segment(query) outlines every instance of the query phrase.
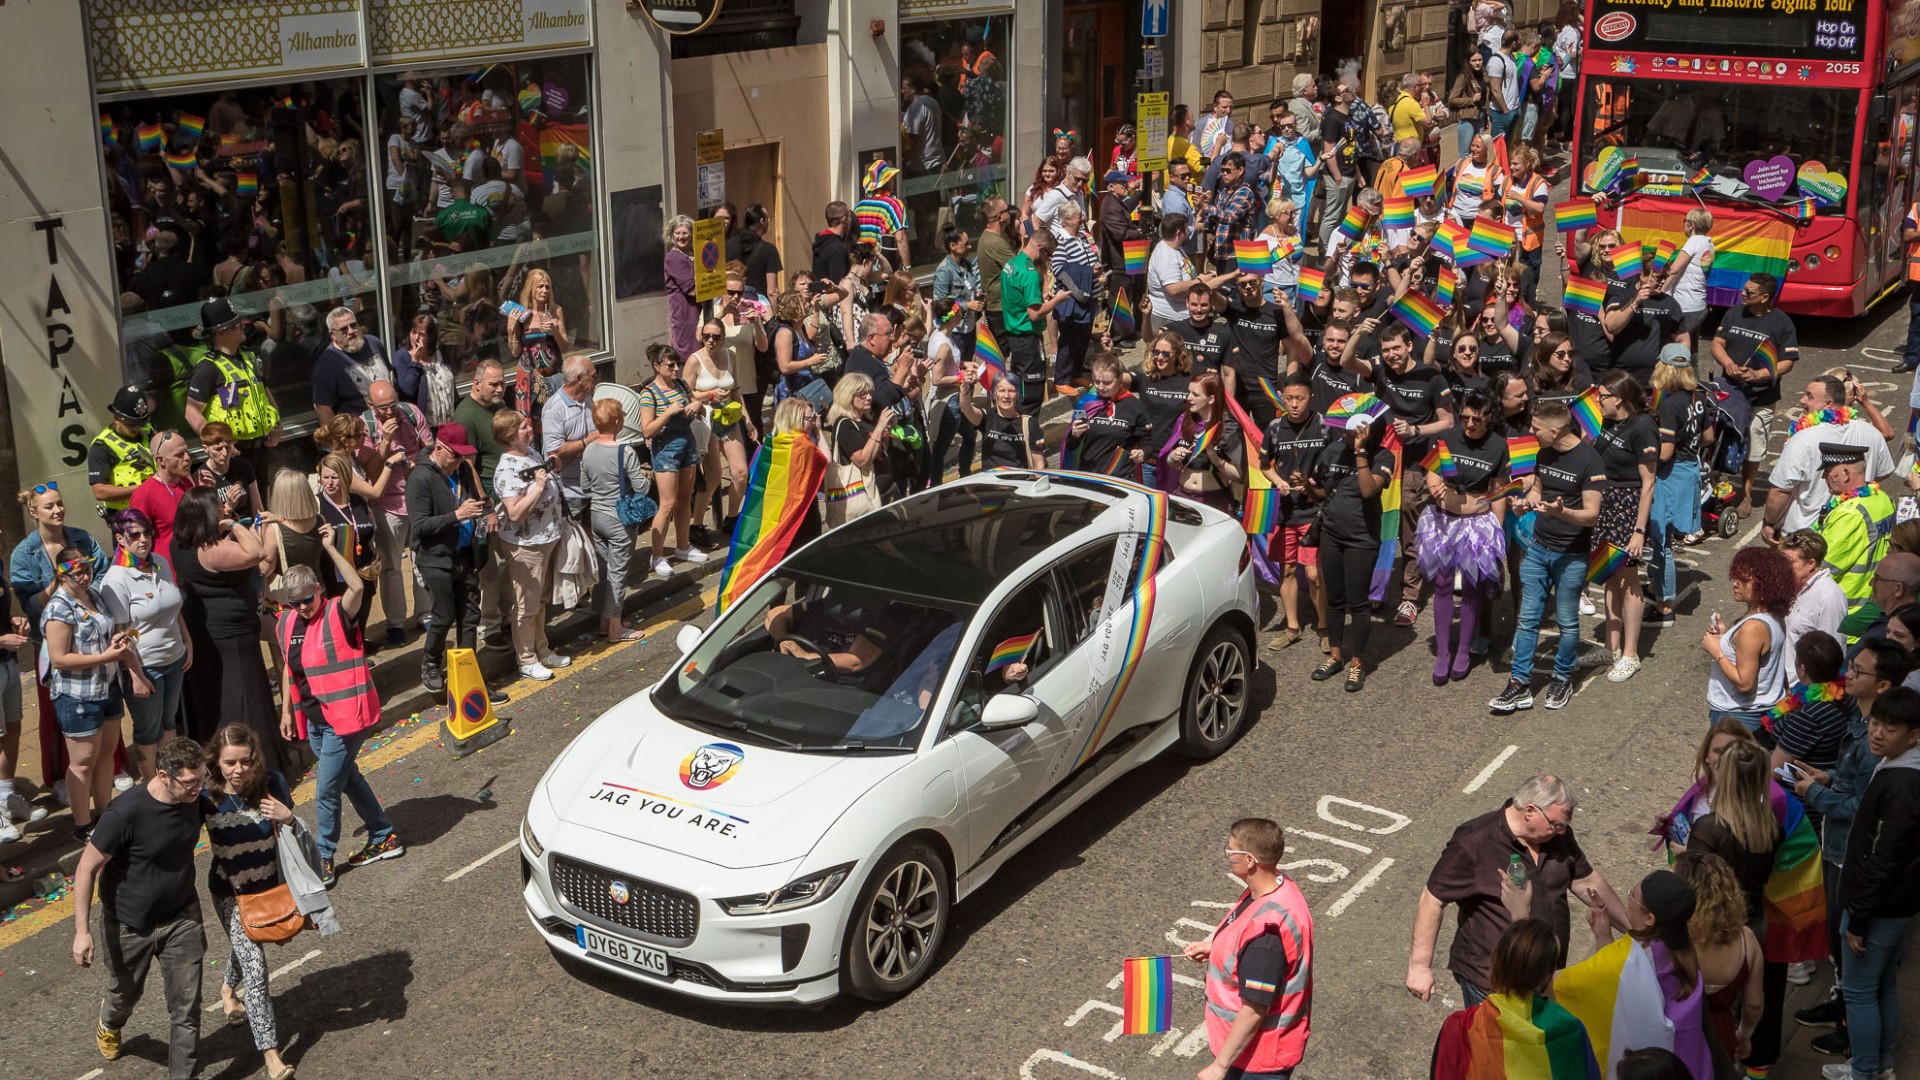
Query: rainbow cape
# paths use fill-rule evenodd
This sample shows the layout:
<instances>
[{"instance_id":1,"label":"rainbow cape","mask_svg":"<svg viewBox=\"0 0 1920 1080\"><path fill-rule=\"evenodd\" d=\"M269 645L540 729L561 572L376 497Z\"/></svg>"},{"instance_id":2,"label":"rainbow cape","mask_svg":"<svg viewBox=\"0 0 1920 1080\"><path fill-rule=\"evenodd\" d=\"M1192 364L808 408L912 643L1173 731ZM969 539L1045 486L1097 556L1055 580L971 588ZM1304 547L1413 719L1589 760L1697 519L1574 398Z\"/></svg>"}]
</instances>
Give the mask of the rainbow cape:
<instances>
[{"instance_id":1,"label":"rainbow cape","mask_svg":"<svg viewBox=\"0 0 1920 1080\"><path fill-rule=\"evenodd\" d=\"M1265 276L1272 272L1274 264L1274 251L1263 240L1242 240L1234 242L1234 255L1238 270L1243 273Z\"/></svg>"},{"instance_id":2,"label":"rainbow cape","mask_svg":"<svg viewBox=\"0 0 1920 1080\"><path fill-rule=\"evenodd\" d=\"M1446 312L1420 292L1409 291L1391 304L1390 311L1422 338L1430 337L1444 317Z\"/></svg>"},{"instance_id":3,"label":"rainbow cape","mask_svg":"<svg viewBox=\"0 0 1920 1080\"><path fill-rule=\"evenodd\" d=\"M1147 265L1150 243L1145 239L1122 240L1124 272L1129 274L1144 273Z\"/></svg>"},{"instance_id":4,"label":"rainbow cape","mask_svg":"<svg viewBox=\"0 0 1920 1080\"><path fill-rule=\"evenodd\" d=\"M1111 333L1122 336L1134 333L1138 326L1137 315L1130 301L1127 288L1116 288L1109 329Z\"/></svg>"},{"instance_id":5,"label":"rainbow cape","mask_svg":"<svg viewBox=\"0 0 1920 1080\"><path fill-rule=\"evenodd\" d=\"M1562 1006L1538 994L1526 999L1496 993L1477 1006L1454 1013L1444 1023L1434 1054L1432 1080L1601 1080L1599 1064L1584 1025Z\"/></svg>"},{"instance_id":6,"label":"rainbow cape","mask_svg":"<svg viewBox=\"0 0 1920 1080\"><path fill-rule=\"evenodd\" d=\"M1518 478L1530 475L1535 471L1540 447L1538 439L1530 434L1508 438L1507 443L1510 462L1509 475Z\"/></svg>"},{"instance_id":7,"label":"rainbow cape","mask_svg":"<svg viewBox=\"0 0 1920 1080\"><path fill-rule=\"evenodd\" d=\"M1281 497L1260 467L1263 451L1263 434L1238 402L1230 395L1225 401L1230 413L1238 424L1244 444L1246 466L1244 470L1247 486L1242 508L1243 529L1249 536L1266 537L1279 525L1281 513ZM1222 425L1215 425L1209 432L1217 432ZM1264 550L1264 542L1256 548Z\"/></svg>"},{"instance_id":8,"label":"rainbow cape","mask_svg":"<svg viewBox=\"0 0 1920 1080\"><path fill-rule=\"evenodd\" d=\"M1592 199L1578 198L1553 206L1555 229L1562 235L1579 230L1592 229L1598 225L1598 206Z\"/></svg>"},{"instance_id":9,"label":"rainbow cape","mask_svg":"<svg viewBox=\"0 0 1920 1080\"><path fill-rule=\"evenodd\" d=\"M1365 233L1371 217L1366 210L1357 205L1352 205L1347 210L1337 230L1340 235L1351 241L1357 241Z\"/></svg>"},{"instance_id":10,"label":"rainbow cape","mask_svg":"<svg viewBox=\"0 0 1920 1080\"><path fill-rule=\"evenodd\" d=\"M1422 471L1433 472L1437 471L1443 478L1452 479L1457 476L1457 466L1449 449L1444 442L1436 439L1427 453L1418 465Z\"/></svg>"},{"instance_id":11,"label":"rainbow cape","mask_svg":"<svg viewBox=\"0 0 1920 1080\"><path fill-rule=\"evenodd\" d=\"M1438 269L1435 280L1435 298L1438 303L1448 306L1452 305L1458 284L1458 274L1452 267L1442 264Z\"/></svg>"},{"instance_id":12,"label":"rainbow cape","mask_svg":"<svg viewBox=\"0 0 1920 1080\"><path fill-rule=\"evenodd\" d=\"M1568 404L1574 420L1581 430L1584 438L1591 443L1597 438L1604 424L1604 416L1598 401L1598 388L1590 386Z\"/></svg>"},{"instance_id":13,"label":"rainbow cape","mask_svg":"<svg viewBox=\"0 0 1920 1080\"><path fill-rule=\"evenodd\" d=\"M756 454L750 478L721 577L716 602L716 615L721 614L784 558L816 498L826 475L827 459L809 438L799 433L783 433L770 436Z\"/></svg>"},{"instance_id":14,"label":"rainbow cape","mask_svg":"<svg viewBox=\"0 0 1920 1080\"><path fill-rule=\"evenodd\" d=\"M1324 269L1302 265L1298 273L1297 290L1300 298L1310 303L1319 301L1325 284L1325 273Z\"/></svg>"},{"instance_id":15,"label":"rainbow cape","mask_svg":"<svg viewBox=\"0 0 1920 1080\"><path fill-rule=\"evenodd\" d=\"M1606 291L1604 283L1581 277L1569 275L1566 280L1563 295L1563 307L1569 310L1575 310L1596 317L1600 314Z\"/></svg>"},{"instance_id":16,"label":"rainbow cape","mask_svg":"<svg viewBox=\"0 0 1920 1080\"><path fill-rule=\"evenodd\" d=\"M1675 1000L1679 978L1667 949L1657 942L1643 946L1624 936L1587 959L1557 974L1553 988L1553 999L1583 1024L1605 1076L1615 1076L1619 1060L1627 1050L1651 1046L1671 1050L1685 1063L1692 1077L1714 1076L1704 1016L1704 990L1697 974L1686 998Z\"/></svg>"},{"instance_id":17,"label":"rainbow cape","mask_svg":"<svg viewBox=\"0 0 1920 1080\"><path fill-rule=\"evenodd\" d=\"M1707 268L1707 304L1728 307L1739 304L1739 293L1750 275L1757 272L1772 274L1778 280L1785 280L1794 229L1794 222L1768 214L1736 218L1724 215L1716 219L1712 237L1716 249L1713 264ZM1635 199L1621 208L1619 225L1623 238L1630 242L1656 242L1663 236L1683 235L1686 205Z\"/></svg>"},{"instance_id":18,"label":"rainbow cape","mask_svg":"<svg viewBox=\"0 0 1920 1080\"><path fill-rule=\"evenodd\" d=\"M1040 637L1045 627L1041 627L1030 633L1009 638L994 646L983 672L988 673L1024 660L1029 654L1034 644Z\"/></svg>"},{"instance_id":19,"label":"rainbow cape","mask_svg":"<svg viewBox=\"0 0 1920 1080\"><path fill-rule=\"evenodd\" d=\"M1624 549L1595 538L1589 555L1586 576L1587 583L1605 585L1625 564L1628 556Z\"/></svg>"},{"instance_id":20,"label":"rainbow cape","mask_svg":"<svg viewBox=\"0 0 1920 1080\"><path fill-rule=\"evenodd\" d=\"M1408 230L1414 228L1416 223L1415 202L1413 198L1405 196L1387 196L1384 200L1382 219L1382 226L1389 230Z\"/></svg>"},{"instance_id":21,"label":"rainbow cape","mask_svg":"<svg viewBox=\"0 0 1920 1080\"><path fill-rule=\"evenodd\" d=\"M1123 1001L1122 1034L1127 1035L1169 1032L1172 1026L1173 957L1169 955L1156 956L1127 958L1123 962Z\"/></svg>"},{"instance_id":22,"label":"rainbow cape","mask_svg":"<svg viewBox=\"0 0 1920 1080\"><path fill-rule=\"evenodd\" d=\"M985 319L980 319L976 325L974 358L982 364L979 376L982 389L991 395L995 381L1007 374L1004 355Z\"/></svg>"},{"instance_id":23,"label":"rainbow cape","mask_svg":"<svg viewBox=\"0 0 1920 1080\"><path fill-rule=\"evenodd\" d=\"M1380 529L1381 543L1371 577L1368 599L1375 603L1384 602L1395 574L1394 569L1398 557L1402 503L1402 476L1405 464L1403 444L1390 423L1384 429L1382 448L1394 455L1395 465L1388 483L1380 492Z\"/></svg>"},{"instance_id":24,"label":"rainbow cape","mask_svg":"<svg viewBox=\"0 0 1920 1080\"><path fill-rule=\"evenodd\" d=\"M1776 850L1773 870L1762 892L1767 931L1762 950L1768 962L1785 963L1812 961L1826 955L1826 906L1820 842L1800 800L1778 783L1770 784L1770 803L1782 830L1782 841Z\"/></svg>"},{"instance_id":25,"label":"rainbow cape","mask_svg":"<svg viewBox=\"0 0 1920 1080\"><path fill-rule=\"evenodd\" d=\"M1438 168L1433 164L1415 169L1405 169L1400 173L1399 180L1401 190L1406 196L1416 199L1432 196L1435 192L1438 178Z\"/></svg>"}]
</instances>

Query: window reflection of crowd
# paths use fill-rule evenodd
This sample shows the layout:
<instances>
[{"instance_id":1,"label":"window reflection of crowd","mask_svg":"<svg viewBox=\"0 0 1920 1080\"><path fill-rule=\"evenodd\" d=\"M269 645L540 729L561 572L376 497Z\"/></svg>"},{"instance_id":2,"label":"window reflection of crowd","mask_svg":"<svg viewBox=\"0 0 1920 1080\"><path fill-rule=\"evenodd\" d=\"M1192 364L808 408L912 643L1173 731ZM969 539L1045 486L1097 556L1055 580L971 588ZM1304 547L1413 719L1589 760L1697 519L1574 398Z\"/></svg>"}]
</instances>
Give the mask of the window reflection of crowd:
<instances>
[{"instance_id":1,"label":"window reflection of crowd","mask_svg":"<svg viewBox=\"0 0 1920 1080\"><path fill-rule=\"evenodd\" d=\"M903 45L900 91L902 151L900 164L906 178L940 176L938 189L902 197L912 226L909 230L916 264L938 260L940 226L950 220L972 230L981 204L1005 187L994 178L994 167L1006 160L1007 111L1004 32L992 19L976 19L915 25ZM979 172L963 184L961 177L971 169Z\"/></svg>"}]
</instances>

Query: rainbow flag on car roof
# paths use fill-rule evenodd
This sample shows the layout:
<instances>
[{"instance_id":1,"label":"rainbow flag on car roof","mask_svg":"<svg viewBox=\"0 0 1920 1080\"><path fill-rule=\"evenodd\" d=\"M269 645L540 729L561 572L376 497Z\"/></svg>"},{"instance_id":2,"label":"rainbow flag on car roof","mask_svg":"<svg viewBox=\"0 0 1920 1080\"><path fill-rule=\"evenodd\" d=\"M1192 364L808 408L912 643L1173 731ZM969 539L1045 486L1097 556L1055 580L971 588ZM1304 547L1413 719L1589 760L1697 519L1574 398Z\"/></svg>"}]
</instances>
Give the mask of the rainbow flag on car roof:
<instances>
[{"instance_id":1,"label":"rainbow flag on car roof","mask_svg":"<svg viewBox=\"0 0 1920 1080\"><path fill-rule=\"evenodd\" d=\"M716 603L716 615L723 613L786 556L820 489L826 474L827 458L806 435L795 432L770 435L755 455L750 478L720 580Z\"/></svg>"},{"instance_id":2,"label":"rainbow flag on car roof","mask_svg":"<svg viewBox=\"0 0 1920 1080\"><path fill-rule=\"evenodd\" d=\"M1716 214L1712 236L1716 256L1707 271L1707 303L1712 306L1737 306L1740 292L1751 273L1767 273L1779 280L1785 279L1795 225L1773 214ZM1659 237L1682 235L1687 207L1637 199L1622 206L1618 226L1625 241L1657 243Z\"/></svg>"}]
</instances>

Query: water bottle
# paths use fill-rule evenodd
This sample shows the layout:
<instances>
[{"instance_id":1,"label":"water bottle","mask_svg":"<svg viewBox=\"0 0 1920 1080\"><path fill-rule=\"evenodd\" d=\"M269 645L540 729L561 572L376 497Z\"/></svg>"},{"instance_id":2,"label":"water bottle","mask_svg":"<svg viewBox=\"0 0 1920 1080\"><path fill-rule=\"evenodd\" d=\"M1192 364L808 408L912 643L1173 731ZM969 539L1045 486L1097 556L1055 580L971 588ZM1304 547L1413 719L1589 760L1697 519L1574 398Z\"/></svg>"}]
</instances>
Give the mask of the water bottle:
<instances>
[{"instance_id":1,"label":"water bottle","mask_svg":"<svg viewBox=\"0 0 1920 1080\"><path fill-rule=\"evenodd\" d=\"M1507 871L1507 877L1513 888L1517 890L1525 888L1527 881L1527 869L1520 854L1516 853L1510 855Z\"/></svg>"}]
</instances>

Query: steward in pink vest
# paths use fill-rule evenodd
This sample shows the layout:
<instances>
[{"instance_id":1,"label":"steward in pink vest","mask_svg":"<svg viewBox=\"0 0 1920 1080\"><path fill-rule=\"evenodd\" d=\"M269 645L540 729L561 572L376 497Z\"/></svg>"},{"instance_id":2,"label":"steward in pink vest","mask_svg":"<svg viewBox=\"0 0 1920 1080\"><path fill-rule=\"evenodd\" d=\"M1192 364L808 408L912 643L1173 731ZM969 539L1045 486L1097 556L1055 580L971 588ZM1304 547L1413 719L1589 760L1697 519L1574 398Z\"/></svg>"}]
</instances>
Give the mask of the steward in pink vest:
<instances>
[{"instance_id":1,"label":"steward in pink vest","mask_svg":"<svg viewBox=\"0 0 1920 1080\"><path fill-rule=\"evenodd\" d=\"M1298 885L1278 873L1277 865L1284 855L1284 836L1277 822L1251 817L1233 824L1226 850L1230 872L1247 883L1247 889L1208 939L1188 946L1184 953L1191 959L1205 962L1206 1028L1214 1062L1199 1074L1204 1080L1286 1078L1301 1062L1309 1035L1312 992L1312 916Z\"/></svg>"}]
</instances>

